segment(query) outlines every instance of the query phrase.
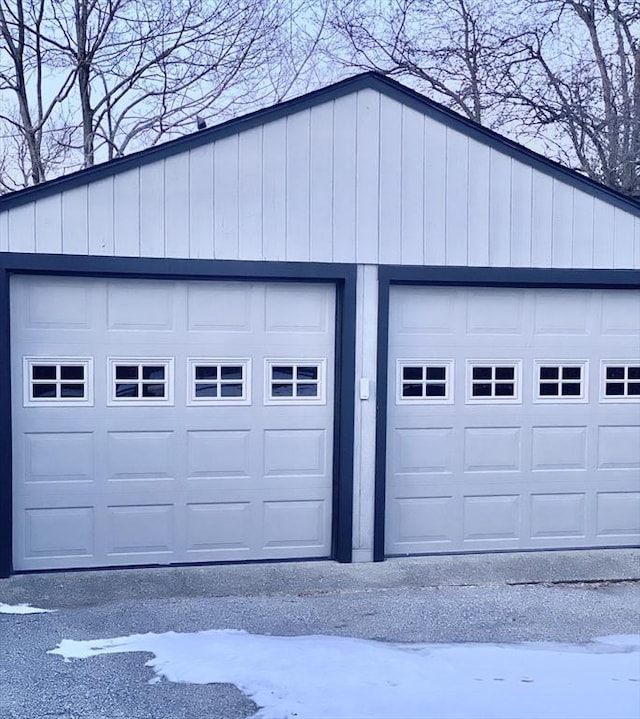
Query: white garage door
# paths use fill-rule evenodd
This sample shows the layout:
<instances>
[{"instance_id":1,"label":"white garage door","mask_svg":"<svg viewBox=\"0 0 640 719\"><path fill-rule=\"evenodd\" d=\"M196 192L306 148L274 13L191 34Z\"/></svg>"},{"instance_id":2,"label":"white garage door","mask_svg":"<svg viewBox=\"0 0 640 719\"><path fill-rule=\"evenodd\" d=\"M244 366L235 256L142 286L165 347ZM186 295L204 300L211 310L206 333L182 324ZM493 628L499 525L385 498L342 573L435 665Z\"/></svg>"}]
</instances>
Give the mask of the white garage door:
<instances>
[{"instance_id":1,"label":"white garage door","mask_svg":"<svg viewBox=\"0 0 640 719\"><path fill-rule=\"evenodd\" d=\"M423 553L509 549L632 545L640 540L640 294L629 291L404 287L392 288L390 312L386 545L387 554Z\"/></svg>"},{"instance_id":2,"label":"white garage door","mask_svg":"<svg viewBox=\"0 0 640 719\"><path fill-rule=\"evenodd\" d=\"M335 298L333 286L286 283L140 281L16 276L12 282L12 340L14 567L19 570L292 557L329 556L331 532Z\"/></svg>"}]
</instances>

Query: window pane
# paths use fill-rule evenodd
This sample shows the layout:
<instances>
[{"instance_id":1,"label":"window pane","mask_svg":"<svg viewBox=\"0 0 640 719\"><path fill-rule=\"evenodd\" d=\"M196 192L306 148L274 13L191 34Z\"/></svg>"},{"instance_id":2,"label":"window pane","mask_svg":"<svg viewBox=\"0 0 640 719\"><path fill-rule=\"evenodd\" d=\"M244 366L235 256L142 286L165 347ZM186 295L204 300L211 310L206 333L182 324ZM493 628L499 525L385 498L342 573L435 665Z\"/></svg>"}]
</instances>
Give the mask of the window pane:
<instances>
[{"instance_id":1,"label":"window pane","mask_svg":"<svg viewBox=\"0 0 640 719\"><path fill-rule=\"evenodd\" d=\"M426 367L426 380L438 380L443 381L446 377L446 367Z\"/></svg>"},{"instance_id":2,"label":"window pane","mask_svg":"<svg viewBox=\"0 0 640 719\"><path fill-rule=\"evenodd\" d=\"M546 380L559 379L559 368L557 367L544 366L539 368L539 376L541 380Z\"/></svg>"},{"instance_id":3,"label":"window pane","mask_svg":"<svg viewBox=\"0 0 640 719\"><path fill-rule=\"evenodd\" d=\"M116 384L116 397L121 398L138 397L138 384Z\"/></svg>"},{"instance_id":4,"label":"window pane","mask_svg":"<svg viewBox=\"0 0 640 719\"><path fill-rule=\"evenodd\" d=\"M495 388L495 395L500 397L509 396L514 396L515 387L513 383L496 383Z\"/></svg>"},{"instance_id":5,"label":"window pane","mask_svg":"<svg viewBox=\"0 0 640 719\"><path fill-rule=\"evenodd\" d=\"M473 367L473 380L490 380L492 377L492 367Z\"/></svg>"},{"instance_id":6,"label":"window pane","mask_svg":"<svg viewBox=\"0 0 640 719\"><path fill-rule=\"evenodd\" d=\"M56 398L56 384L33 384L32 387L32 394L33 398Z\"/></svg>"},{"instance_id":7,"label":"window pane","mask_svg":"<svg viewBox=\"0 0 640 719\"><path fill-rule=\"evenodd\" d=\"M403 384L402 389L402 397L423 397L423 384Z\"/></svg>"},{"instance_id":8,"label":"window pane","mask_svg":"<svg viewBox=\"0 0 640 719\"><path fill-rule=\"evenodd\" d=\"M631 380L640 380L640 366L629 366L628 369L628 378Z\"/></svg>"},{"instance_id":9,"label":"window pane","mask_svg":"<svg viewBox=\"0 0 640 719\"><path fill-rule=\"evenodd\" d=\"M296 392L297 397L317 397L318 391L318 385L314 383L307 384L301 384L297 385Z\"/></svg>"},{"instance_id":10,"label":"window pane","mask_svg":"<svg viewBox=\"0 0 640 719\"><path fill-rule=\"evenodd\" d=\"M221 397L242 397L243 386L241 383L235 384L230 383L221 385L220 391Z\"/></svg>"},{"instance_id":11,"label":"window pane","mask_svg":"<svg viewBox=\"0 0 640 719\"><path fill-rule=\"evenodd\" d=\"M277 380L293 380L293 366L272 366L272 379Z\"/></svg>"},{"instance_id":12,"label":"window pane","mask_svg":"<svg viewBox=\"0 0 640 719\"><path fill-rule=\"evenodd\" d=\"M36 380L56 380L56 366L33 365L32 370L32 378Z\"/></svg>"},{"instance_id":13,"label":"window pane","mask_svg":"<svg viewBox=\"0 0 640 719\"><path fill-rule=\"evenodd\" d=\"M279 384L275 383L271 385L271 393L272 397L293 397L293 384Z\"/></svg>"},{"instance_id":14,"label":"window pane","mask_svg":"<svg viewBox=\"0 0 640 719\"><path fill-rule=\"evenodd\" d=\"M624 367L615 366L617 367L606 367L606 379L624 379Z\"/></svg>"},{"instance_id":15,"label":"window pane","mask_svg":"<svg viewBox=\"0 0 640 719\"><path fill-rule=\"evenodd\" d=\"M165 376L165 366L143 366L143 380L164 380Z\"/></svg>"},{"instance_id":16,"label":"window pane","mask_svg":"<svg viewBox=\"0 0 640 719\"><path fill-rule=\"evenodd\" d=\"M559 383L547 383L541 382L539 388L539 392L540 396L559 396Z\"/></svg>"},{"instance_id":17,"label":"window pane","mask_svg":"<svg viewBox=\"0 0 640 719\"><path fill-rule=\"evenodd\" d=\"M203 384L197 383L195 387L195 397L217 397L217 384Z\"/></svg>"},{"instance_id":18,"label":"window pane","mask_svg":"<svg viewBox=\"0 0 640 719\"><path fill-rule=\"evenodd\" d=\"M580 383L566 383L562 382L562 396L580 396L581 392L581 387Z\"/></svg>"},{"instance_id":19,"label":"window pane","mask_svg":"<svg viewBox=\"0 0 640 719\"><path fill-rule=\"evenodd\" d=\"M477 397L484 397L491 396L491 384L474 384L472 387L472 396Z\"/></svg>"},{"instance_id":20,"label":"window pane","mask_svg":"<svg viewBox=\"0 0 640 719\"><path fill-rule=\"evenodd\" d=\"M564 367L562 370L562 378L565 380L577 380L581 379L581 367Z\"/></svg>"},{"instance_id":21,"label":"window pane","mask_svg":"<svg viewBox=\"0 0 640 719\"><path fill-rule=\"evenodd\" d=\"M142 397L149 397L153 398L158 397L165 397L165 384L150 384L142 384Z\"/></svg>"},{"instance_id":22,"label":"window pane","mask_svg":"<svg viewBox=\"0 0 640 719\"><path fill-rule=\"evenodd\" d=\"M221 369L221 379L226 380L242 380L243 376L243 366L222 366Z\"/></svg>"},{"instance_id":23,"label":"window pane","mask_svg":"<svg viewBox=\"0 0 640 719\"><path fill-rule=\"evenodd\" d=\"M402 378L405 380L422 380L423 376L423 367L403 367L403 371Z\"/></svg>"},{"instance_id":24,"label":"window pane","mask_svg":"<svg viewBox=\"0 0 640 719\"><path fill-rule=\"evenodd\" d=\"M620 396L624 395L624 383L610 382L606 382L605 394L608 396Z\"/></svg>"},{"instance_id":25,"label":"window pane","mask_svg":"<svg viewBox=\"0 0 640 719\"><path fill-rule=\"evenodd\" d=\"M446 397L446 384L435 384L425 384L425 393L427 397Z\"/></svg>"},{"instance_id":26,"label":"window pane","mask_svg":"<svg viewBox=\"0 0 640 719\"><path fill-rule=\"evenodd\" d=\"M198 380L216 380L218 376L217 371L217 366L196 366L195 373L195 378Z\"/></svg>"},{"instance_id":27,"label":"window pane","mask_svg":"<svg viewBox=\"0 0 640 719\"><path fill-rule=\"evenodd\" d=\"M636 396L640 395L640 382L630 382L628 385L628 395L631 395Z\"/></svg>"},{"instance_id":28,"label":"window pane","mask_svg":"<svg viewBox=\"0 0 640 719\"><path fill-rule=\"evenodd\" d=\"M118 380L138 380L138 367L134 365L131 366L123 365L116 366L115 377Z\"/></svg>"},{"instance_id":29,"label":"window pane","mask_svg":"<svg viewBox=\"0 0 640 719\"><path fill-rule=\"evenodd\" d=\"M64 398L64 397L73 398L84 398L84 384L62 384L60 396Z\"/></svg>"},{"instance_id":30,"label":"window pane","mask_svg":"<svg viewBox=\"0 0 640 719\"><path fill-rule=\"evenodd\" d=\"M515 369L512 367L495 367L495 378L498 380L513 380L515 376Z\"/></svg>"},{"instance_id":31,"label":"window pane","mask_svg":"<svg viewBox=\"0 0 640 719\"><path fill-rule=\"evenodd\" d=\"M61 380L84 380L84 366L61 366Z\"/></svg>"},{"instance_id":32,"label":"window pane","mask_svg":"<svg viewBox=\"0 0 640 719\"><path fill-rule=\"evenodd\" d=\"M318 370L317 366L299 366L297 368L296 375L297 379L302 380L318 380Z\"/></svg>"}]
</instances>

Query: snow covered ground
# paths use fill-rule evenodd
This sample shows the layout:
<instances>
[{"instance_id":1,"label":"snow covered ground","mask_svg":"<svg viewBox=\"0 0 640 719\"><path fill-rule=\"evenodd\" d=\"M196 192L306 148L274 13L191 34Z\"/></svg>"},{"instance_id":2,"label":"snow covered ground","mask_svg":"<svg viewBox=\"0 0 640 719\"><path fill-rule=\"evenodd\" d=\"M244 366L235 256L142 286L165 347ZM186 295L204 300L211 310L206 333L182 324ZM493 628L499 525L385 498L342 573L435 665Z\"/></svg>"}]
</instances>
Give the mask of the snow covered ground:
<instances>
[{"instance_id":1,"label":"snow covered ground","mask_svg":"<svg viewBox=\"0 0 640 719\"><path fill-rule=\"evenodd\" d=\"M41 609L27 604L10 605L0 602L0 614L32 614L49 613L56 610Z\"/></svg>"},{"instance_id":2,"label":"snow covered ground","mask_svg":"<svg viewBox=\"0 0 640 719\"><path fill-rule=\"evenodd\" d=\"M142 652L154 655L147 663L157 673L155 680L200 684L233 683L262 707L253 719L639 719L640 713L640 636L610 636L582 645L542 643L516 644L399 644L331 636L267 636L232 630L212 630L193 633L143 634L87 641L64 640L49 652L71 660L107 654Z\"/></svg>"}]
</instances>

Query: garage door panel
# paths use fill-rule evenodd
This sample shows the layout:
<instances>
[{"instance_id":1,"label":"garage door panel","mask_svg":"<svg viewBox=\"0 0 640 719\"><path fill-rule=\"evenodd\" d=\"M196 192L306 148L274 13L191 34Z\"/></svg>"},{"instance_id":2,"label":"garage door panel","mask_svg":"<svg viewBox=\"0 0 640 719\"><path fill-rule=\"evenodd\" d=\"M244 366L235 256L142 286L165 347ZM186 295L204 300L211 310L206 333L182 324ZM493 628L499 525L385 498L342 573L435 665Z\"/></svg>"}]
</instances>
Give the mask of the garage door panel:
<instances>
[{"instance_id":1,"label":"garage door panel","mask_svg":"<svg viewBox=\"0 0 640 719\"><path fill-rule=\"evenodd\" d=\"M313 556L329 556L332 512L334 334L335 290L330 285L144 281L23 277L12 279L12 323L14 562L16 569L31 569ZM92 361L92 406L23 406L23 356L48 357L89 357ZM290 362L324 361L323 401L306 402L303 396L271 406L265 396L266 360L273 358ZM127 365L145 365L164 358L169 364L167 391L170 402L139 407L131 398L121 405L112 396L110 364L115 358ZM225 404L216 404L222 383L205 406L192 401L193 359L211 366L243 362L246 394L237 404L225 394ZM54 309L48 314L44 297Z\"/></svg>"},{"instance_id":2,"label":"garage door panel","mask_svg":"<svg viewBox=\"0 0 640 719\"><path fill-rule=\"evenodd\" d=\"M601 538L612 537L636 537L640 532L640 492L628 491L612 491L608 492L600 492L597 497L596 511L597 515L597 536Z\"/></svg>"},{"instance_id":3,"label":"garage door panel","mask_svg":"<svg viewBox=\"0 0 640 719\"><path fill-rule=\"evenodd\" d=\"M603 366L640 363L636 317L640 303L637 291L435 288L402 286L391 288L388 399L386 552L390 554L581 546L612 546L637 542L640 537L637 518L640 483L640 403L632 398L603 401ZM402 398L400 368L412 362L418 366L449 362L453 389L451 404ZM468 366L503 363L517 363L521 374L515 402L499 403L490 398L473 401ZM541 367L561 367L580 366L581 396L540 397Z\"/></svg>"}]
</instances>

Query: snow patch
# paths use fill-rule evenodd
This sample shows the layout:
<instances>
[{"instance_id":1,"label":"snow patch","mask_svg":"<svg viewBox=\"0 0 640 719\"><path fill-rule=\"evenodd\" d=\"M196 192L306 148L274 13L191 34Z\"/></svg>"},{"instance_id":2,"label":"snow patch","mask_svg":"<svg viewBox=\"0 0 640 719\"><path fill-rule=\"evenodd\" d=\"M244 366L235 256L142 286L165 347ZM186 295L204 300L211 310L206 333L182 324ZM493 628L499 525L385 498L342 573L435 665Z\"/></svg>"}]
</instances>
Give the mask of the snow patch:
<instances>
[{"instance_id":1,"label":"snow patch","mask_svg":"<svg viewBox=\"0 0 640 719\"><path fill-rule=\"evenodd\" d=\"M144 652L154 654L146 663L159 678L186 683L233 683L262 708L252 719L486 719L636 719L640 714L640 636L605 637L581 646L544 643L508 645L486 644L399 644L331 636L262 636L234 630L211 630L191 634L163 633L84 641L64 640L50 652L68 660L128 652Z\"/></svg>"},{"instance_id":2,"label":"snow patch","mask_svg":"<svg viewBox=\"0 0 640 719\"><path fill-rule=\"evenodd\" d=\"M16 605L11 605L0 602L0 614L31 614L50 613L56 611L54 610L38 608L24 603Z\"/></svg>"}]
</instances>

